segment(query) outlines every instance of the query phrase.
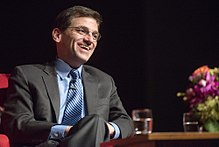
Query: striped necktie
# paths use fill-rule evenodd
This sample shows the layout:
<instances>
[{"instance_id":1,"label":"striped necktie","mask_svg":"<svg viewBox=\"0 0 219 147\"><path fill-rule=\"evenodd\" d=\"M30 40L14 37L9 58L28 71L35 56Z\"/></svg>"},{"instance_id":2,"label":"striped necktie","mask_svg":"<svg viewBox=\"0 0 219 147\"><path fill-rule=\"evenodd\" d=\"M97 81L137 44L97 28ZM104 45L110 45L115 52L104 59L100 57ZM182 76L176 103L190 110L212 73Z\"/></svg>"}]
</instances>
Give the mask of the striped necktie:
<instances>
[{"instance_id":1,"label":"striped necktie","mask_svg":"<svg viewBox=\"0 0 219 147\"><path fill-rule=\"evenodd\" d=\"M78 122L81 118L82 111L83 107L82 108L83 102L83 98L82 85L79 78L79 74L78 70L72 70L71 69L70 74L72 77L72 79L69 84L69 88L67 94L66 104L64 112L64 115L62 120L62 124L67 125L73 125Z\"/></svg>"}]
</instances>

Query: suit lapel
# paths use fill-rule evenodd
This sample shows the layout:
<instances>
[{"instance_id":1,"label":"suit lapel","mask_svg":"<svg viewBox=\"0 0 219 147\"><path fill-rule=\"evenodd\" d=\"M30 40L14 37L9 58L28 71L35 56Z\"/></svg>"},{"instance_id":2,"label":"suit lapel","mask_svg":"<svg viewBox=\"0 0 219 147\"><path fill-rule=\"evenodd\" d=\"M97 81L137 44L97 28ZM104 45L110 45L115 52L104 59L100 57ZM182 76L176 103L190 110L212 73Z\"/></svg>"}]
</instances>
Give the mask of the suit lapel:
<instances>
[{"instance_id":1,"label":"suit lapel","mask_svg":"<svg viewBox=\"0 0 219 147\"><path fill-rule=\"evenodd\" d=\"M44 70L47 74L48 75L44 75L43 78L48 95L48 97L49 97L53 108L55 112L56 120L57 122L59 117L60 99L58 87L57 78L54 66L52 65L47 65Z\"/></svg>"},{"instance_id":2,"label":"suit lapel","mask_svg":"<svg viewBox=\"0 0 219 147\"><path fill-rule=\"evenodd\" d=\"M97 113L96 112L96 106L98 95L98 83L97 79L90 74L88 70L87 72L86 66L85 68L83 68L82 74L84 87L85 97L84 95L86 105L87 107L87 111L88 115L91 114Z\"/></svg>"},{"instance_id":3,"label":"suit lapel","mask_svg":"<svg viewBox=\"0 0 219 147\"><path fill-rule=\"evenodd\" d=\"M98 99L98 80L93 76L92 75L86 67L84 67L82 71L82 75L84 87L84 93L85 103L87 110L88 115L96 113L96 106ZM45 83L45 86L53 108L55 112L56 119L58 122L60 107L60 99L58 87L56 71L55 70L54 65L46 65L45 69L44 70L47 74L43 76L43 79Z\"/></svg>"}]
</instances>

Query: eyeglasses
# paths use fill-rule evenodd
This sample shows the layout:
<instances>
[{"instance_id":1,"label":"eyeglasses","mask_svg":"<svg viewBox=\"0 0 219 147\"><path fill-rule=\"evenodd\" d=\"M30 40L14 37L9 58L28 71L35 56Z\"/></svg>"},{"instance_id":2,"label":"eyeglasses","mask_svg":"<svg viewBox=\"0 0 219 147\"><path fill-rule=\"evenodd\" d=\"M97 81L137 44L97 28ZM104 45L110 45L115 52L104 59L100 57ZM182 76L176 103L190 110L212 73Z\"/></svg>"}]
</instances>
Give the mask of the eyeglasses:
<instances>
[{"instance_id":1,"label":"eyeglasses","mask_svg":"<svg viewBox=\"0 0 219 147\"><path fill-rule=\"evenodd\" d=\"M78 26L80 27L67 27L70 28L76 29L74 30L79 34L83 36L90 35L91 35L93 40L95 41L99 41L101 37L101 34L98 32L90 32L88 28L83 26Z\"/></svg>"}]
</instances>

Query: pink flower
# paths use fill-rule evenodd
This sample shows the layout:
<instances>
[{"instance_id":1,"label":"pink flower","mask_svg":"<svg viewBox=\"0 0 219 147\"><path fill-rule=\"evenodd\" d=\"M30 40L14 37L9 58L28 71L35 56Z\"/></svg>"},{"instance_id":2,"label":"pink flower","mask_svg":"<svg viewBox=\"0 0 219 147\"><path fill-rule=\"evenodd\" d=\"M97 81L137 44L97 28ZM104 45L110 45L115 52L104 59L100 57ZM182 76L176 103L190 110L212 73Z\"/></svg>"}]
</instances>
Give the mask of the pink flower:
<instances>
[{"instance_id":1,"label":"pink flower","mask_svg":"<svg viewBox=\"0 0 219 147\"><path fill-rule=\"evenodd\" d=\"M191 84L186 91L185 94L184 100L188 101L189 105L191 109L197 105L197 104L202 103L205 101L208 96L210 96L214 97L218 95L219 95L219 82L216 77L217 77L219 72L214 72L214 70L205 65L197 69L193 72L191 76L189 76L189 80L191 81Z\"/></svg>"}]
</instances>

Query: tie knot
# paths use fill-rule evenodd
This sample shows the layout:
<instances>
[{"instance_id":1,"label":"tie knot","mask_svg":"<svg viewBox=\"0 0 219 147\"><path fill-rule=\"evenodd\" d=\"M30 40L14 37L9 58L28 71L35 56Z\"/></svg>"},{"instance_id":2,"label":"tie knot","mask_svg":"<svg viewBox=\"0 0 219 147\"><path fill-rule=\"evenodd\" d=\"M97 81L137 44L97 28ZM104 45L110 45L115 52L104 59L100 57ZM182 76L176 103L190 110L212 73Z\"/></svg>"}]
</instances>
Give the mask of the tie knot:
<instances>
[{"instance_id":1,"label":"tie knot","mask_svg":"<svg viewBox=\"0 0 219 147\"><path fill-rule=\"evenodd\" d=\"M78 70L72 70L71 69L70 74L72 77L72 79L79 79L79 74Z\"/></svg>"}]
</instances>

